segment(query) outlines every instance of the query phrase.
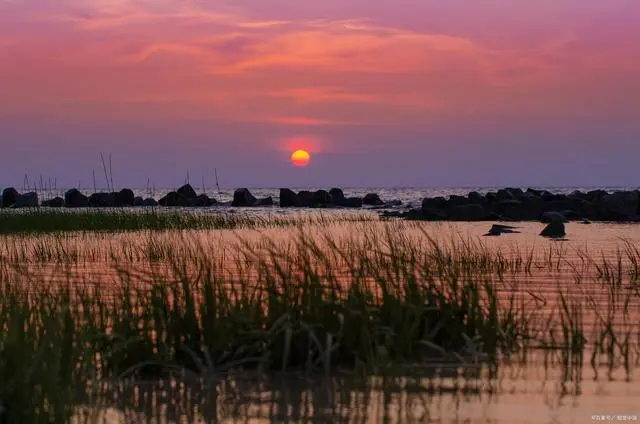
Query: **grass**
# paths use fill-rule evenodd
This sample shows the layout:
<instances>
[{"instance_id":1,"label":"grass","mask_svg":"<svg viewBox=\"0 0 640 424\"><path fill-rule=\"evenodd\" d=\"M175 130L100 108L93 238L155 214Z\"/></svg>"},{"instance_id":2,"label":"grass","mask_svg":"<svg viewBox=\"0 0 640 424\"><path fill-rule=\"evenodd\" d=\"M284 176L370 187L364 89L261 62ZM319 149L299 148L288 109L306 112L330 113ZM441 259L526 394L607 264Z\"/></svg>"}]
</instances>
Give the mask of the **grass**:
<instances>
[{"instance_id":1,"label":"grass","mask_svg":"<svg viewBox=\"0 0 640 424\"><path fill-rule=\"evenodd\" d=\"M320 223L329 218L321 214L302 216L251 216L228 213L210 213L179 211L167 211L156 208L142 211L106 211L86 209L81 211L36 209L0 211L0 234L29 234L80 231L104 231L109 232L155 230L203 230L226 229L258 228L288 226L299 223ZM354 222L373 219L372 215L361 214L344 214L339 219Z\"/></svg>"},{"instance_id":2,"label":"grass","mask_svg":"<svg viewBox=\"0 0 640 424\"><path fill-rule=\"evenodd\" d=\"M104 235L93 245L87 239L58 234L5 238L0 246L0 400L3 422L67 422L76 412L78 386L90 393L101 382L179 379L211 389L219 388L225 380L246 374L257 376L291 373L328 378L338 375L381 376L407 376L422 364L438 361L468 366L488 365L494 376L504 359L526 364L533 351L544 351L549 368L558 363L564 371L563 381L580 382L585 359L589 357L595 370L604 361L610 375L621 367L629 378L638 364L639 335L635 250L618 251L617 257L596 262L584 253L580 270L570 263L562 249L551 248L543 253L494 251L480 242L460 237L442 241L429 235L420 223L325 222L298 224L272 232L265 228L233 238L219 238L182 231L131 233L106 244ZM557 284L547 293L531 293L525 282L538 269L552 274ZM33 264L47 264L58 282L49 285L42 269ZM566 278L567 267L575 281Z\"/></svg>"}]
</instances>

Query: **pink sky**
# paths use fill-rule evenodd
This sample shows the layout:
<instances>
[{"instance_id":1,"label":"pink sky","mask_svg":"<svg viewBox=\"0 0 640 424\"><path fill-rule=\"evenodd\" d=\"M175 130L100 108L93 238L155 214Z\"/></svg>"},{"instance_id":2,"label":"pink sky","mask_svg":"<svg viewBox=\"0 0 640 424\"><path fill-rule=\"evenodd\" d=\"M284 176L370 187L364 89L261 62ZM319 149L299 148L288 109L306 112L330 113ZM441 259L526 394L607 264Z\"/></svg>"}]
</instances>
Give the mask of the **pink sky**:
<instances>
[{"instance_id":1,"label":"pink sky","mask_svg":"<svg viewBox=\"0 0 640 424\"><path fill-rule=\"evenodd\" d=\"M115 185L144 186L149 176L159 186L180 184L187 169L198 182L216 166L225 186L342 186L575 185L640 184L640 3L636 0L320 0L226 0L0 0L0 141L1 149L0 186L21 184L24 174L56 176L60 186L91 180L92 169L100 170L99 151L113 154ZM299 169L288 164L289 148L310 148L314 157L309 167Z\"/></svg>"}]
</instances>

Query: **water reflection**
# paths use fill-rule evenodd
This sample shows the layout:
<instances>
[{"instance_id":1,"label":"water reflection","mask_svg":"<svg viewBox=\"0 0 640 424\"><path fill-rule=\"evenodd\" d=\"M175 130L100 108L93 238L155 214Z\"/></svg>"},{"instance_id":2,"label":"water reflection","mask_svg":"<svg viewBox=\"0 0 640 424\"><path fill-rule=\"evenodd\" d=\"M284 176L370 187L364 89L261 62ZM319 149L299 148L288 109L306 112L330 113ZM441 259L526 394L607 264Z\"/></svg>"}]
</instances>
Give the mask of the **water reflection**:
<instances>
[{"instance_id":1,"label":"water reflection","mask_svg":"<svg viewBox=\"0 0 640 424\"><path fill-rule=\"evenodd\" d=\"M636 422L639 411L636 400L640 394L640 386L616 380L604 382L592 379L596 374L588 370L578 382L563 382L563 372L559 367L545 368L542 360L526 365L502 366L496 378L489 378L489 369L477 369L425 367L416 368L411 377L378 377L374 378L340 377L316 380L300 375L273 375L269 377L256 374L218 380L215 388L205 389L191 382L123 383L115 390L105 390L102 395L86 400L95 406L79 413L75 422L85 422L90 410L94 420L99 416L104 423L138 422L143 423L187 422L192 423L424 423L559 423L590 422L592 415L623 415ZM109 405L103 409L96 405Z\"/></svg>"}]
</instances>

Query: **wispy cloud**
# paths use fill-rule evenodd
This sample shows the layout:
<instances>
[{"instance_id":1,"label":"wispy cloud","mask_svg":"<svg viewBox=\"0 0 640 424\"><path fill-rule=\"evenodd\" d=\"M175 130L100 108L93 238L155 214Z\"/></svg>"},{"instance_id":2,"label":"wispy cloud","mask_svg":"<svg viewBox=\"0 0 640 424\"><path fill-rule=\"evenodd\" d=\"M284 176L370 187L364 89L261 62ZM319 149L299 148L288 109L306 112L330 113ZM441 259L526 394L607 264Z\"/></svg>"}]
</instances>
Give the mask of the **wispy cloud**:
<instances>
[{"instance_id":1,"label":"wispy cloud","mask_svg":"<svg viewBox=\"0 0 640 424\"><path fill-rule=\"evenodd\" d=\"M70 106L77 104L76 113L82 113L82 104L88 100L110 104L122 101L190 105L224 119L244 118L291 125L353 124L406 117L419 121L425 115L511 111L516 103L522 112L554 113L544 90L579 90L575 86L625 70L629 72L640 68L637 57L621 50L608 53L606 60L592 55L580 42L585 35L569 28L546 34L535 42L519 43L517 39L492 42L462 33L405 25L364 16L322 19L272 14L262 17L248 9L189 0L44 0L36 5L32 2L14 3L0 14L0 61L7 65L0 68L0 89L25 104L42 103L42 96L64 95ZM577 97L563 99L562 107ZM269 118L263 118L265 109L270 111Z\"/></svg>"}]
</instances>

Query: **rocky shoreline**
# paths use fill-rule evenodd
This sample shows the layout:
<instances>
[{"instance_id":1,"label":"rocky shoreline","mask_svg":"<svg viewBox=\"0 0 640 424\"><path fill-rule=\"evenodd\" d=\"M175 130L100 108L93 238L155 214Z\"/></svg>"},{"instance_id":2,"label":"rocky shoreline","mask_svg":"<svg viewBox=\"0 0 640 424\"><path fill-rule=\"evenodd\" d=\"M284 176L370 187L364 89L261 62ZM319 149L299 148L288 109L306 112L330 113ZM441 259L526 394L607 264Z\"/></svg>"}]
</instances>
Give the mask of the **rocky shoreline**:
<instances>
[{"instance_id":1,"label":"rocky shoreline","mask_svg":"<svg viewBox=\"0 0 640 424\"><path fill-rule=\"evenodd\" d=\"M369 193L362 197L346 197L341 189L294 192L287 188L280 189L279 202L275 202L272 197L257 198L246 188L236 189L231 202L220 202L204 194L197 194L191 185L187 184L159 199L137 197L131 189L126 188L116 192L98 192L87 195L76 189L67 190L62 197L57 197L40 202L37 192L19 193L14 187L5 188L0 199L0 205L5 208L46 207L58 208L101 207L113 208L120 207L208 207L215 206L244 207L277 206L285 208L360 208L364 206L381 209L381 216L428 221L541 221L545 222L582 220L626 222L640 222L640 190L611 192L596 190L586 192L576 191L569 194L555 194L545 190L506 188L484 194L472 191L465 196L433 197L424 198L420 208L403 207L399 200L383 201L377 193Z\"/></svg>"}]
</instances>

